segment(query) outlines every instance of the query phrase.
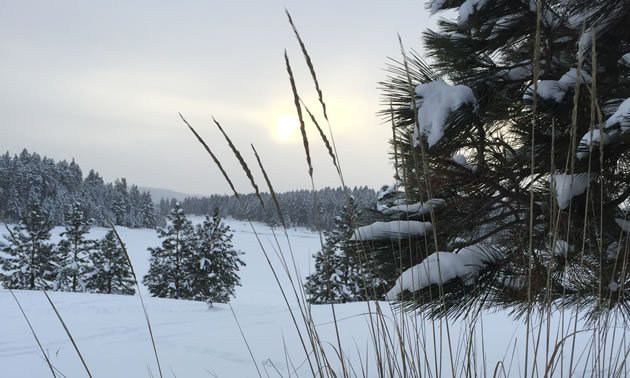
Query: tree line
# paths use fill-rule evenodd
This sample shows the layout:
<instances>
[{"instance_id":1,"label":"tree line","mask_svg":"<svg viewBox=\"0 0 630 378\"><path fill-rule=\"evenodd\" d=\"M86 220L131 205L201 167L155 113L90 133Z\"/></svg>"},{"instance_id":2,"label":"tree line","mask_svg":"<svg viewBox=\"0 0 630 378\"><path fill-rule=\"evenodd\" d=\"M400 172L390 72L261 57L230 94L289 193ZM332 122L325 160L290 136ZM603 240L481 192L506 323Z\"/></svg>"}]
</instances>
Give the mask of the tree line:
<instances>
[{"instance_id":1,"label":"tree line","mask_svg":"<svg viewBox=\"0 0 630 378\"><path fill-rule=\"evenodd\" d=\"M106 183L98 173L92 170L84 177L80 167L73 159L70 163L64 160L57 162L50 158L34 153L30 153L25 149L18 155L11 156L8 152L0 156L0 218L8 223L17 223L28 213L33 205L40 206L53 225L64 225L65 215L74 203L79 203L86 216L99 226L107 226L110 220L118 225L134 228L146 227L154 228L156 223L155 206L149 192L141 192L136 185L128 185L125 178L118 179L113 183Z\"/></svg>"},{"instance_id":2,"label":"tree line","mask_svg":"<svg viewBox=\"0 0 630 378\"><path fill-rule=\"evenodd\" d=\"M281 193L277 193L277 199L288 227L304 227L314 230L332 230L335 226L337 216L342 212L347 200L347 196L342 187L336 188L327 187L314 192L310 190L298 190ZM218 208L222 217L231 217L235 219L247 219L272 225L279 225L276 209L270 194L266 193L260 193L265 205L264 209L255 194L247 194L241 195L240 201L232 195L213 195L206 197L189 197L181 201L181 207L187 214L204 215L213 209ZM357 206L361 208L369 208L374 207L376 195L375 191L365 186L348 189L348 194L352 196ZM158 206L158 213L161 217L167 215L175 205L176 199L162 199ZM317 212L314 211L315 207L314 197L317 202Z\"/></svg>"}]
</instances>

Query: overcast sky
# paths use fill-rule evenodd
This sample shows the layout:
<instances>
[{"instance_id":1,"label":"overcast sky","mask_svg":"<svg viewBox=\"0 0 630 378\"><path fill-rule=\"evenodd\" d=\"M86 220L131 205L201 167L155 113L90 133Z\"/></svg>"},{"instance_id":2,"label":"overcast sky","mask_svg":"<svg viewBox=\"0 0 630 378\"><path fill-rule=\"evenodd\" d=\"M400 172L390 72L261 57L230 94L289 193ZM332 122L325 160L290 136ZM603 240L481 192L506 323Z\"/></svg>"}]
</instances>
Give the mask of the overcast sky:
<instances>
[{"instance_id":1,"label":"overcast sky","mask_svg":"<svg viewBox=\"0 0 630 378\"><path fill-rule=\"evenodd\" d=\"M397 32L409 48L421 50L421 32L438 21L424 9L424 1L213 1L0 1L0 150L18 153L24 148L58 160L75 158L85 172L93 168L110 181L120 176L135 184L201 194L229 192L229 188L201 146L178 118L179 111L198 129L223 162L240 192L251 192L248 183L215 126L211 122L211 115L219 120L251 165L255 164L248 144L255 144L278 191L311 187L298 129L287 139L280 139L276 132L276 117L295 112L282 52L287 49L296 73L297 86L312 109L319 111L309 75L284 13L285 5L290 11L311 54L330 110L331 122L347 184L377 187L393 180L387 140L392 131L377 118L380 94L376 83L384 79L387 56L398 58ZM316 187L341 185L313 128L308 124L314 158Z\"/></svg>"}]
</instances>

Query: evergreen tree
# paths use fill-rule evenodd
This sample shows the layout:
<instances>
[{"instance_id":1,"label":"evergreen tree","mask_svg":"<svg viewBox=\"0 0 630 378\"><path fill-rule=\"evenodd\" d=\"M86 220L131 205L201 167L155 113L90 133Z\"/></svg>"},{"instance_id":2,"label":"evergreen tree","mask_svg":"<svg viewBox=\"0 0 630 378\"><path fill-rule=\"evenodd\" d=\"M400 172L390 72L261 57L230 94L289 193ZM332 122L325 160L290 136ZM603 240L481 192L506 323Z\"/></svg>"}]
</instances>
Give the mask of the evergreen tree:
<instances>
[{"instance_id":1,"label":"evergreen tree","mask_svg":"<svg viewBox=\"0 0 630 378\"><path fill-rule=\"evenodd\" d=\"M59 271L59 265L57 257L54 252L54 247L50 240L52 226L48 220L47 214L43 213L39 205L32 203L29 210L19 224L15 226L5 238L9 243L3 248L4 256L0 255L0 265L3 271L4 285L9 288L20 289L49 289L56 286L56 281Z\"/></svg>"},{"instance_id":2,"label":"evergreen tree","mask_svg":"<svg viewBox=\"0 0 630 378\"><path fill-rule=\"evenodd\" d=\"M437 250L453 261L475 260L458 266L457 274L444 276L442 296L436 295L439 283L420 273L415 280L400 281L388 297L398 297L406 291L415 291L416 306L427 307L443 315L444 310L462 315L474 302L514 307L518 313L524 313L532 299L540 304L555 301L560 305L589 306L592 316L612 308L628 308L624 301L630 278L621 267L628 263L627 225L630 173L630 143L630 31L626 21L630 16L630 5L624 1L564 1L457 0L427 2L432 13L454 8L460 12L456 20L440 19L438 31L428 30L424 35L426 49L433 62L429 66L414 53L404 62L390 67L392 75L383 85L388 106L382 113L394 124L393 156L403 192L401 202L383 205L381 220L430 222L431 233L410 232L408 244L400 237L402 247L392 248L390 238L375 238L375 253L399 262L403 271L427 257L421 268L434 265ZM443 206L427 211L406 211L410 208L427 208L434 199L441 199ZM536 44L537 29L540 33L540 44Z\"/></svg>"},{"instance_id":3,"label":"evergreen tree","mask_svg":"<svg viewBox=\"0 0 630 378\"><path fill-rule=\"evenodd\" d=\"M85 290L92 266L91 253L95 246L95 241L86 239L86 235L90 232L91 223L87 218L79 202L75 202L65 216L65 231L60 234L62 238L57 247L57 254L61 264L61 272L58 284L60 290L76 292Z\"/></svg>"},{"instance_id":4,"label":"evergreen tree","mask_svg":"<svg viewBox=\"0 0 630 378\"><path fill-rule=\"evenodd\" d=\"M113 231L108 231L104 238L97 243L97 248L92 254L93 270L88 283L88 290L92 292L108 294L120 294L131 295L135 294L135 284L128 261L122 248L120 247L119 242Z\"/></svg>"},{"instance_id":5,"label":"evergreen tree","mask_svg":"<svg viewBox=\"0 0 630 378\"><path fill-rule=\"evenodd\" d=\"M114 218L115 225L127 226L131 226L130 216L132 210L128 192L126 178L115 180L111 205Z\"/></svg>"},{"instance_id":6,"label":"evergreen tree","mask_svg":"<svg viewBox=\"0 0 630 378\"><path fill-rule=\"evenodd\" d=\"M240 279L237 273L245 264L238 256L238 252L233 249L231 228L223 223L218 211L216 209L212 218L207 214L203 223L197 226L196 231L197 242L193 257L190 261L188 272L192 286L192 299L206 301L211 305L215 303L227 303L234 294L236 286L240 286Z\"/></svg>"},{"instance_id":7,"label":"evergreen tree","mask_svg":"<svg viewBox=\"0 0 630 378\"><path fill-rule=\"evenodd\" d=\"M335 220L335 226L333 230L324 232L325 241L324 249L315 255L315 272L306 278L305 291L309 297L309 302L317 304L326 303L343 303L365 299L365 283L371 281L368 273L370 269L368 264L362 264L358 254L357 244L350 241L352 237L360 214L353 197L348 197L348 203L340 214Z\"/></svg>"},{"instance_id":8,"label":"evergreen tree","mask_svg":"<svg viewBox=\"0 0 630 378\"><path fill-rule=\"evenodd\" d=\"M156 221L155 206L152 200L149 192L145 192L141 194L140 205L140 215L141 213L140 227L152 228L156 226Z\"/></svg>"},{"instance_id":9,"label":"evergreen tree","mask_svg":"<svg viewBox=\"0 0 630 378\"><path fill-rule=\"evenodd\" d=\"M195 243L195 230L191 222L187 219L183 210L178 202L167 217L168 223L166 228L157 230L159 237L163 239L161 247L149 248L151 254L149 272L144 276L143 281L153 296L184 299L192 298L192 288L187 271L194 253Z\"/></svg>"}]
</instances>

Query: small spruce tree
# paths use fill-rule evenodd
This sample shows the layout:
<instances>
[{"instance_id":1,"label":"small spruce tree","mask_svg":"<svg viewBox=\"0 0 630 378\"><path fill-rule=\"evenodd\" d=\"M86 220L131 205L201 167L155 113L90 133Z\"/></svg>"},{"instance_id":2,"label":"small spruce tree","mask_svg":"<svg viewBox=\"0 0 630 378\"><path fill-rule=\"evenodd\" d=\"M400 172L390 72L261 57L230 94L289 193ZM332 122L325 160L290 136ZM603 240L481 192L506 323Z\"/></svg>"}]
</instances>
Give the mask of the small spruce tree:
<instances>
[{"instance_id":1,"label":"small spruce tree","mask_svg":"<svg viewBox=\"0 0 630 378\"><path fill-rule=\"evenodd\" d=\"M193 258L191 259L188 271L192 285L193 294L191 299L207 301L211 305L215 303L227 303L234 294L236 286L240 286L240 278L237 273L245 264L238 256L238 252L233 249L231 228L223 223L218 211L216 209L213 216L206 215L204 222L196 227L197 242Z\"/></svg>"},{"instance_id":2,"label":"small spruce tree","mask_svg":"<svg viewBox=\"0 0 630 378\"><path fill-rule=\"evenodd\" d=\"M4 272L2 275L5 287L16 289L49 289L56 286L56 278L59 272L59 264L58 259L54 252L54 246L50 241L52 226L48 220L48 215L43 212L38 204L31 202L30 209L18 224L5 237L9 243L3 248L4 256L0 254L0 266Z\"/></svg>"},{"instance_id":3,"label":"small spruce tree","mask_svg":"<svg viewBox=\"0 0 630 378\"><path fill-rule=\"evenodd\" d=\"M191 284L188 279L186 270L190 263L195 245L195 231L191 222L187 219L183 210L178 201L167 217L168 224L166 228L157 230L159 237L163 239L161 247L149 248L151 254L149 272L144 276L143 281L153 296L183 299L192 298Z\"/></svg>"},{"instance_id":4,"label":"small spruce tree","mask_svg":"<svg viewBox=\"0 0 630 378\"><path fill-rule=\"evenodd\" d=\"M113 231L109 231L104 238L98 241L96 251L92 252L93 271L88 284L88 290L92 292L108 294L120 294L131 295L135 294L134 282L129 264L124 252L119 243Z\"/></svg>"},{"instance_id":5,"label":"small spruce tree","mask_svg":"<svg viewBox=\"0 0 630 378\"><path fill-rule=\"evenodd\" d=\"M364 284L366 280L367 264L361 264L355 250L355 244L350 241L357 223L359 212L353 197L349 197L348 201L341 214L335 220L335 228L331 231L324 231L326 241L323 251L319 251L315 256L315 272L306 278L305 290L309 297L309 302L317 304L328 303L344 303L364 299Z\"/></svg>"},{"instance_id":6,"label":"small spruce tree","mask_svg":"<svg viewBox=\"0 0 630 378\"><path fill-rule=\"evenodd\" d=\"M89 232L91 223L87 218L79 202L75 202L65 216L65 231L60 235L63 239L58 243L57 252L61 265L60 276L58 282L58 289L71 292L85 291L88 277L92 268L91 253L95 246L95 241L87 239L86 236Z\"/></svg>"}]
</instances>

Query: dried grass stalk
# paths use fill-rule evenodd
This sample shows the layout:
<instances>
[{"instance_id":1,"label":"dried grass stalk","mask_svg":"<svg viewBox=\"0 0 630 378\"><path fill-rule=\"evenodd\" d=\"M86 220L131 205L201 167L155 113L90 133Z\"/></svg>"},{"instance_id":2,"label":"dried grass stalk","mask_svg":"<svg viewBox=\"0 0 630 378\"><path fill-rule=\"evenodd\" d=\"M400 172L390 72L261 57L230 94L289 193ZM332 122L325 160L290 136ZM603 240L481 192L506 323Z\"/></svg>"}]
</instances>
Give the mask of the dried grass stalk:
<instances>
[{"instance_id":1,"label":"dried grass stalk","mask_svg":"<svg viewBox=\"0 0 630 378\"><path fill-rule=\"evenodd\" d=\"M280 220L282 224L284 229L286 230L286 225L279 202L277 199L276 194L274 190L271 182L264 167L258 154L253 144L250 145L254 153L259 166L263 174L265 180L270 191L271 196L274 203Z\"/></svg>"},{"instance_id":2,"label":"dried grass stalk","mask_svg":"<svg viewBox=\"0 0 630 378\"><path fill-rule=\"evenodd\" d=\"M116 229L112 221L109 219L109 224L121 247L124 253L132 273L137 290L140 299L148 329L152 343L152 344L160 378L163 378L163 376L159 358L155 341L147 309L143 299L138 280L126 247ZM183 121L188 124L185 120Z\"/></svg>"},{"instance_id":3,"label":"dried grass stalk","mask_svg":"<svg viewBox=\"0 0 630 378\"><path fill-rule=\"evenodd\" d=\"M262 207L264 208L264 202L260 195L259 189L249 168L247 164L242 156L227 134L223 129L218 121L213 117L213 121L219 129L227 141L229 146L233 152L247 176L260 202Z\"/></svg>"},{"instance_id":4,"label":"dried grass stalk","mask_svg":"<svg viewBox=\"0 0 630 378\"><path fill-rule=\"evenodd\" d=\"M323 110L324 117L328 123L328 117L327 112L326 105L323 99L323 94L321 90L318 82L316 73L311 59L305 46L288 10L285 9L285 12L288 18L288 20L295 34L303 54L311 75L314 82L315 86L318 96L318 98Z\"/></svg>"},{"instance_id":5,"label":"dried grass stalk","mask_svg":"<svg viewBox=\"0 0 630 378\"><path fill-rule=\"evenodd\" d=\"M300 103L300 98L298 94L295 82L293 73L286 50L285 50L284 54L287 72L288 73L292 89L294 99L294 103L297 111L300 124L300 129L302 136L306 157L309 169L308 173L312 180L313 175L313 171L308 140L306 132L305 127L302 111Z\"/></svg>"},{"instance_id":6,"label":"dried grass stalk","mask_svg":"<svg viewBox=\"0 0 630 378\"><path fill-rule=\"evenodd\" d=\"M335 154L328 139L319 124L315 117L306 105L304 101L300 97L300 102L308 114L311 120L316 127L319 133L321 138L324 143L329 154L333 161L333 163L339 175L340 171Z\"/></svg>"},{"instance_id":7,"label":"dried grass stalk","mask_svg":"<svg viewBox=\"0 0 630 378\"><path fill-rule=\"evenodd\" d=\"M223 168L220 162L202 138L186 120L181 113L178 113L183 122L185 123L198 140L203 146L211 157L221 172L228 183L236 198L240 199L239 195L226 172Z\"/></svg>"}]
</instances>

